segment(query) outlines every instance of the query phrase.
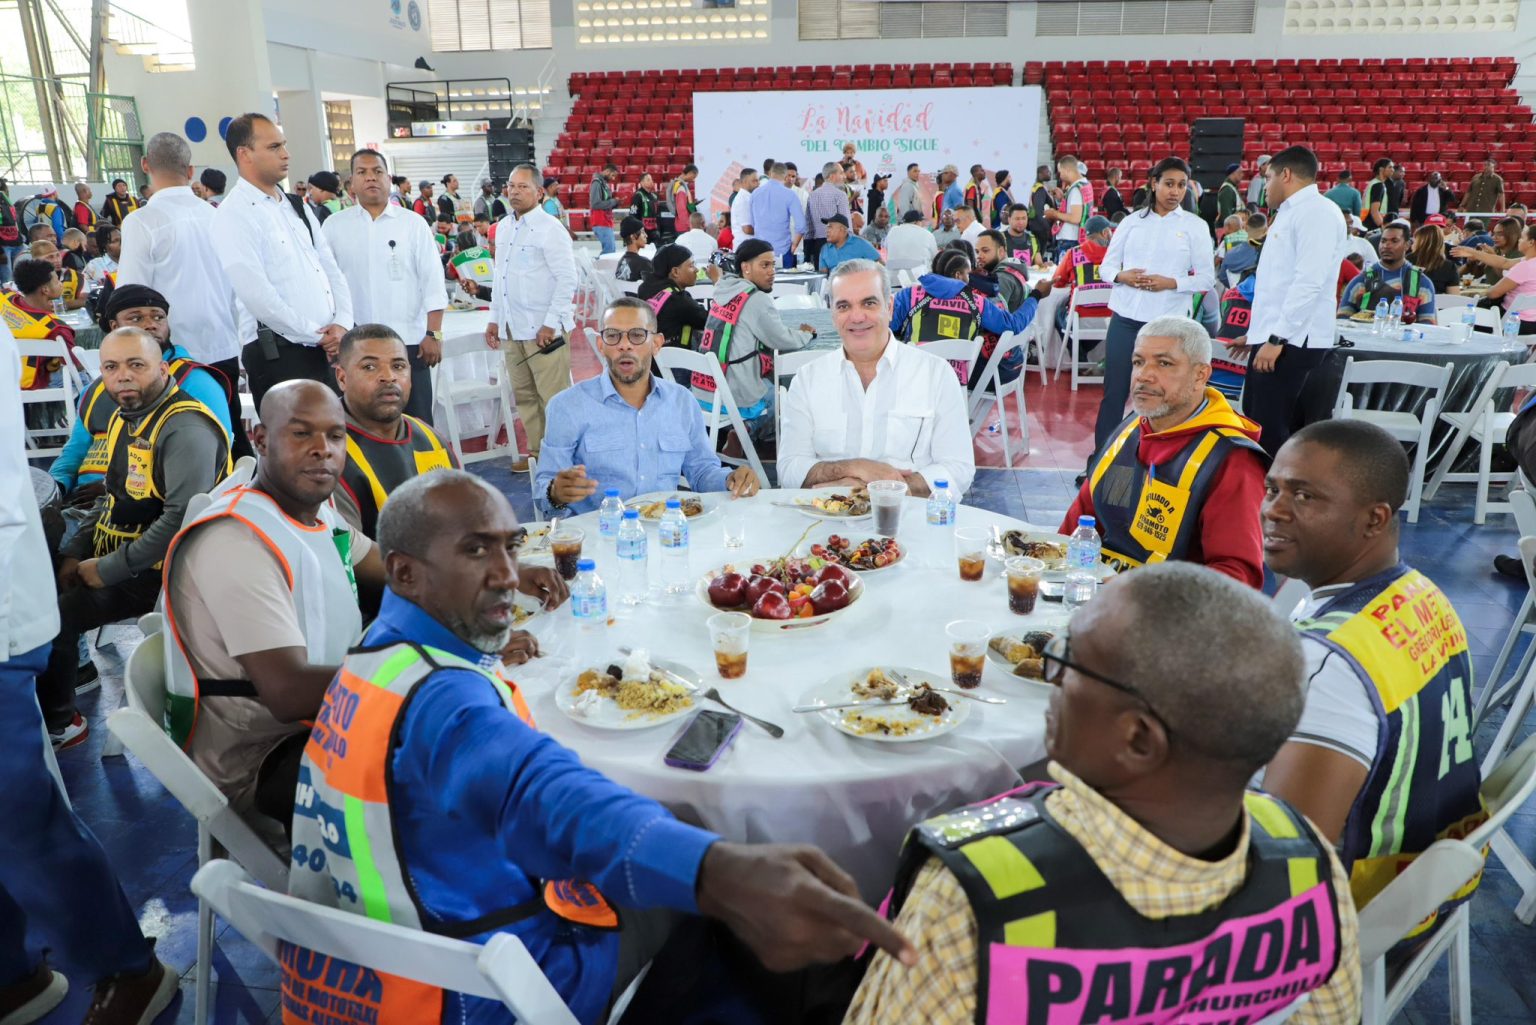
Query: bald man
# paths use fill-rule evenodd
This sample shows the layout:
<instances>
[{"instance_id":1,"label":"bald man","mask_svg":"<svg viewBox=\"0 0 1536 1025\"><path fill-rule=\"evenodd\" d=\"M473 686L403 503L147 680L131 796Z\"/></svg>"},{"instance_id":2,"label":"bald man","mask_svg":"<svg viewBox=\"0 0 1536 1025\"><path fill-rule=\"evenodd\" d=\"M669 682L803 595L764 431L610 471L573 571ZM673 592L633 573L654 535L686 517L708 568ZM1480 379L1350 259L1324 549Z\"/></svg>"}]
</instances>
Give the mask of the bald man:
<instances>
[{"instance_id":1,"label":"bald man","mask_svg":"<svg viewBox=\"0 0 1536 1025\"><path fill-rule=\"evenodd\" d=\"M160 565L175 534L181 528L190 498L209 490L229 472L229 436L207 407L180 390L171 378L157 338L138 327L122 327L108 334L101 345L101 377L116 408L107 424L104 489L79 530L62 549L58 580L61 626L44 673L38 677L39 698L55 745L60 749L83 741L88 728L74 706L79 634L153 610L161 585Z\"/></svg>"}]
</instances>

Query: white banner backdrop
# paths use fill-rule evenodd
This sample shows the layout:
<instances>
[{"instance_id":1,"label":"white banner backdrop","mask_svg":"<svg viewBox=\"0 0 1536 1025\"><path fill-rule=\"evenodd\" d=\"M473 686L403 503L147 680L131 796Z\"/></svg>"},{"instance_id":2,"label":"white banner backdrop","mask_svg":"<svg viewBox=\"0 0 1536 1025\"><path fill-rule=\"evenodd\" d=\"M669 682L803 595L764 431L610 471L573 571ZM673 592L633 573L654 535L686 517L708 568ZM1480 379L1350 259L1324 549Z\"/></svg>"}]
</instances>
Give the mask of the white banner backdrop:
<instances>
[{"instance_id":1,"label":"white banner backdrop","mask_svg":"<svg viewBox=\"0 0 1536 1025\"><path fill-rule=\"evenodd\" d=\"M844 143L853 143L867 176L893 174L892 189L913 161L921 166L926 195L931 195L933 175L946 164L957 165L962 186L972 164L981 163L989 173L1005 168L1011 172L1016 199L1026 196L1036 168L1042 93L1038 86L1011 87L760 92L695 92L694 97L694 155L700 171L695 193L712 215L725 209L733 181L744 167L760 168L767 157L795 163L808 188L825 163L841 159Z\"/></svg>"}]
</instances>

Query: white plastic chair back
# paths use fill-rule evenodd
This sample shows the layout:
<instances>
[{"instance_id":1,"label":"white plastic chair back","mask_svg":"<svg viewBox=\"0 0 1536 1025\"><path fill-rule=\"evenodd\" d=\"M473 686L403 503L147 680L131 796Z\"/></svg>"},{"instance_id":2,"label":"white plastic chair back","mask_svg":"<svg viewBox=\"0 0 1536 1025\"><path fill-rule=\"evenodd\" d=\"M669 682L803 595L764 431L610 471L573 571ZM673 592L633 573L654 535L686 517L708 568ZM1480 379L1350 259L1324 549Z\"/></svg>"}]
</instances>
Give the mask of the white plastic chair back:
<instances>
[{"instance_id":1,"label":"white plastic chair back","mask_svg":"<svg viewBox=\"0 0 1536 1025\"><path fill-rule=\"evenodd\" d=\"M1426 850L1359 912L1359 945L1362 964L1368 965L1381 958L1405 936L1439 908L1481 871L1485 860L1480 848L1465 840L1446 839L1437 841Z\"/></svg>"},{"instance_id":2,"label":"white plastic chair back","mask_svg":"<svg viewBox=\"0 0 1536 1025\"><path fill-rule=\"evenodd\" d=\"M60 454L77 417L76 405L80 387L78 375L71 358L70 347L60 339L15 339L15 352L5 358L34 358L63 361L59 385L20 391L21 401L24 406L38 404L63 403L64 424L59 427L27 428L28 459ZM60 441L55 445L45 445L39 439L57 437Z\"/></svg>"},{"instance_id":3,"label":"white plastic chair back","mask_svg":"<svg viewBox=\"0 0 1536 1025\"><path fill-rule=\"evenodd\" d=\"M77 362L83 369L84 381L88 383L100 376L100 350L88 350L76 345L71 345L71 352Z\"/></svg>"},{"instance_id":4,"label":"white plastic chair back","mask_svg":"<svg viewBox=\"0 0 1536 1025\"><path fill-rule=\"evenodd\" d=\"M1337 395L1334 416L1339 419L1359 419L1374 423L1400 441L1414 444L1415 448L1411 469L1409 494L1404 508L1409 524L1418 522L1424 487L1424 481L1433 431L1454 370L1454 363L1448 362L1438 368L1431 364L1389 360L1358 361L1353 357L1348 357ZM1421 414L1354 408L1350 385L1394 384L1427 389L1429 393Z\"/></svg>"},{"instance_id":5,"label":"white plastic chair back","mask_svg":"<svg viewBox=\"0 0 1536 1025\"><path fill-rule=\"evenodd\" d=\"M1056 363L1056 378L1060 375L1062 358L1070 361L1070 374L1071 390L1076 391L1079 385L1085 383L1102 383L1102 376L1083 374L1081 370L1083 362L1092 347L1084 344L1105 341L1110 318L1106 316L1083 317L1079 308L1086 306L1102 307L1106 303L1113 286L1107 283L1080 285L1073 289L1069 301L1062 346Z\"/></svg>"},{"instance_id":6,"label":"white plastic chair back","mask_svg":"<svg viewBox=\"0 0 1536 1025\"><path fill-rule=\"evenodd\" d=\"M517 440L515 404L512 394L509 373L500 350L489 350L480 334L462 334L444 339L442 360L434 371L434 397L444 410L442 427L446 440L461 464L502 457L517 459L524 457ZM460 407L487 400L495 405L496 416L488 427L486 448L479 452L466 452L463 446L463 432L460 420ZM444 380L436 372L451 362L473 356L489 355L490 376L460 380ZM508 437L505 444L496 443L503 429Z\"/></svg>"},{"instance_id":7,"label":"white plastic chair back","mask_svg":"<svg viewBox=\"0 0 1536 1025\"><path fill-rule=\"evenodd\" d=\"M1458 294L1442 294L1436 293L1435 300L1437 313L1442 313L1448 310L1456 309L1475 304L1475 300L1471 296Z\"/></svg>"},{"instance_id":8,"label":"white plastic chair back","mask_svg":"<svg viewBox=\"0 0 1536 1025\"><path fill-rule=\"evenodd\" d=\"M969 396L969 424L973 438L993 406L997 408L1000 421L1000 432L1006 467L1012 468L1011 438L1008 427L1008 409L1006 399L1011 394L1016 400L1024 457L1030 453L1029 424L1024 389L1027 367L1023 365L1029 342L1029 332L1021 333L1009 332L1001 335L976 384ZM1019 373L1008 383L1000 380L1000 366L1009 355L1018 352L1021 364Z\"/></svg>"},{"instance_id":9,"label":"white plastic chair back","mask_svg":"<svg viewBox=\"0 0 1536 1025\"><path fill-rule=\"evenodd\" d=\"M1475 315L1475 327L1484 328L1495 333L1500 332L1502 317L1500 311L1489 308L1477 308Z\"/></svg>"},{"instance_id":10,"label":"white plastic chair back","mask_svg":"<svg viewBox=\"0 0 1536 1025\"><path fill-rule=\"evenodd\" d=\"M693 374L702 374L712 378L715 384L715 401L705 414L706 430L711 441L718 449L718 438L722 417L730 424L746 456L745 460L721 455L721 462L734 465L749 464L763 484L769 480L719 362L714 356L675 346L665 346L657 352L656 363L665 372L678 370Z\"/></svg>"},{"instance_id":11,"label":"white plastic chair back","mask_svg":"<svg viewBox=\"0 0 1536 1025\"><path fill-rule=\"evenodd\" d=\"M1492 835L1503 827L1510 817L1524 806L1536 790L1536 736L1532 736L1509 754L1502 758L1484 780L1480 790L1490 817L1465 837L1467 843L1479 849L1491 839Z\"/></svg>"},{"instance_id":12,"label":"white plastic chair back","mask_svg":"<svg viewBox=\"0 0 1536 1025\"><path fill-rule=\"evenodd\" d=\"M370 919L262 888L234 862L215 859L202 866L194 876L190 888L276 964L279 940L403 978L486 999L502 1001L522 1025L576 1025L577 1020L520 941L509 933L499 933L483 946Z\"/></svg>"},{"instance_id":13,"label":"white plastic chair back","mask_svg":"<svg viewBox=\"0 0 1536 1025\"><path fill-rule=\"evenodd\" d=\"M778 294L777 288L773 300L776 309L780 310L803 309L814 309L822 307L822 303L819 297L805 293L798 293Z\"/></svg>"}]
</instances>

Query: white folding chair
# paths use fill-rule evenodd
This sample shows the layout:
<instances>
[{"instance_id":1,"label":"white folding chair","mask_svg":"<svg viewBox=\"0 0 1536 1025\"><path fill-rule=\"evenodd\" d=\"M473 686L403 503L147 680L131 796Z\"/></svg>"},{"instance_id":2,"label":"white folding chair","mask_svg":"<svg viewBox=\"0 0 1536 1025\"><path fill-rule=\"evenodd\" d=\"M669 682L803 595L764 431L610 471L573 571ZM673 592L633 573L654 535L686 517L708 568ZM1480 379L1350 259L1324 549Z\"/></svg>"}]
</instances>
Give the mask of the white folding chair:
<instances>
[{"instance_id":1,"label":"white folding chair","mask_svg":"<svg viewBox=\"0 0 1536 1025\"><path fill-rule=\"evenodd\" d=\"M1481 328L1496 334L1501 330L1502 320L1501 311L1490 308L1484 308L1478 307L1475 314L1475 328Z\"/></svg>"},{"instance_id":2,"label":"white folding chair","mask_svg":"<svg viewBox=\"0 0 1536 1025\"><path fill-rule=\"evenodd\" d=\"M100 376L100 350L88 350L76 345L71 345L71 354L82 369L83 382L88 383Z\"/></svg>"},{"instance_id":3,"label":"white folding chair","mask_svg":"<svg viewBox=\"0 0 1536 1025\"><path fill-rule=\"evenodd\" d=\"M1429 364L1390 360L1357 361L1354 357L1348 357L1334 407L1334 418L1359 420L1379 426L1399 441L1414 446L1409 496L1405 507L1408 523L1418 522L1431 435L1455 366L1449 361L1441 369ZM1376 410L1366 407L1356 408L1349 387L1353 385L1371 385L1392 384L1427 389L1429 393L1421 416L1401 411Z\"/></svg>"},{"instance_id":4,"label":"white folding chair","mask_svg":"<svg viewBox=\"0 0 1536 1025\"><path fill-rule=\"evenodd\" d=\"M805 365L817 358L834 354L839 350L833 349L802 349L790 352L776 353L774 361L774 386L776 398L775 411L776 439L782 438L782 412L784 400L787 396L790 381Z\"/></svg>"},{"instance_id":5,"label":"white folding chair","mask_svg":"<svg viewBox=\"0 0 1536 1025\"><path fill-rule=\"evenodd\" d=\"M943 339L931 342L913 343L922 351L949 361L956 371L962 382L962 390L970 391L965 383L969 378L971 367L979 357L981 341L978 337L971 339Z\"/></svg>"},{"instance_id":6,"label":"white folding chair","mask_svg":"<svg viewBox=\"0 0 1536 1025\"><path fill-rule=\"evenodd\" d=\"M1500 685L1499 676L1521 632L1530 631L1532 597L1529 591L1494 667L1474 704L1473 715L1474 726L1507 701L1509 708L1493 742L1485 754L1482 769L1486 776L1502 758L1523 726L1525 717L1536 702L1536 650L1536 640L1529 646L1515 672ZM1519 550L1528 585L1536 584L1536 572L1531 561L1536 558L1536 537L1525 536L1520 539ZM1529 500L1523 490L1519 494L1521 502Z\"/></svg>"},{"instance_id":7,"label":"white folding chair","mask_svg":"<svg viewBox=\"0 0 1536 1025\"><path fill-rule=\"evenodd\" d=\"M1001 424L1001 435L1006 467L1012 469L1008 420L1007 396L1013 395L1016 403L1023 447L1022 457L1030 453L1029 428L1024 386L1027 367L1021 367L1019 374L1010 382L1003 382L1000 377L1000 364L1011 352L1018 352L1021 357L1027 352L1028 332L1017 334L1010 332L1000 336L992 354L969 397L970 430L973 437L993 408L997 408Z\"/></svg>"},{"instance_id":8,"label":"white folding chair","mask_svg":"<svg viewBox=\"0 0 1536 1025\"><path fill-rule=\"evenodd\" d=\"M715 399L705 416L706 430L711 443L718 452L722 413L733 430L745 454L745 459L720 455L721 462L733 465L750 465L760 481L766 483L769 479L717 358L712 355L674 346L665 346L657 352L656 361L659 367L669 373L677 369L691 374L703 374L713 379L715 386ZM782 355L776 354L776 362Z\"/></svg>"},{"instance_id":9,"label":"white folding chair","mask_svg":"<svg viewBox=\"0 0 1536 1025\"><path fill-rule=\"evenodd\" d=\"M501 1001L522 1025L576 1025L577 1020L522 943L510 933L498 933L484 946L375 920L262 888L234 863L218 859L203 865L192 878L191 889L275 963L279 963L279 944L285 942L381 972L481 998Z\"/></svg>"},{"instance_id":10,"label":"white folding chair","mask_svg":"<svg viewBox=\"0 0 1536 1025\"><path fill-rule=\"evenodd\" d=\"M1359 942L1363 984L1361 1025L1387 1025L1426 979L1442 956L1449 955L1449 978L1451 994L1451 1021L1457 1025L1471 1025L1470 942L1468 906L1464 903L1442 917L1434 934L1388 984L1386 957L1395 945L1480 873L1485 860L1480 848L1469 840L1446 839L1433 843L1359 912Z\"/></svg>"},{"instance_id":11,"label":"white folding chair","mask_svg":"<svg viewBox=\"0 0 1536 1025\"><path fill-rule=\"evenodd\" d=\"M20 391L22 407L39 406L42 415L49 415L51 403L61 403L63 408L63 426L28 427L25 431L28 459L56 456L61 453L77 417L76 403L81 385L71 357L69 345L60 339L15 339L15 353L4 358L63 360L59 385ZM58 444L44 444L41 439L58 438ZM46 374L47 370L39 370L39 374Z\"/></svg>"},{"instance_id":12,"label":"white folding chair","mask_svg":"<svg viewBox=\"0 0 1536 1025\"><path fill-rule=\"evenodd\" d=\"M231 857L270 888L281 891L287 888L287 865L230 806L228 800L164 730L167 637L159 613L140 618L139 626L147 635L128 660L125 676L126 706L113 712L107 719L108 728L198 822L198 861L203 866L212 860L214 840L224 847ZM213 926L212 907L199 898L195 1022L200 1025L207 1023L211 990Z\"/></svg>"},{"instance_id":13,"label":"white folding chair","mask_svg":"<svg viewBox=\"0 0 1536 1025\"><path fill-rule=\"evenodd\" d=\"M773 302L777 310L814 309L823 307L823 303L820 297L806 293L797 293L779 294L776 287Z\"/></svg>"},{"instance_id":14,"label":"white folding chair","mask_svg":"<svg viewBox=\"0 0 1536 1025\"><path fill-rule=\"evenodd\" d=\"M1514 313L1529 310L1536 309L1536 294L1526 294L1514 298L1507 307L1505 313Z\"/></svg>"},{"instance_id":15,"label":"white folding chair","mask_svg":"<svg viewBox=\"0 0 1536 1025\"><path fill-rule=\"evenodd\" d=\"M793 282L775 282L773 296L780 297L810 295L810 285L801 281Z\"/></svg>"},{"instance_id":16,"label":"white folding chair","mask_svg":"<svg viewBox=\"0 0 1536 1025\"><path fill-rule=\"evenodd\" d=\"M1493 483L1506 483L1514 477L1512 472L1491 472L1492 447L1503 442L1515 414L1497 409L1496 401L1500 390L1536 387L1536 364L1511 365L1506 361L1500 361L1476 398L1466 411L1442 412L1439 418L1456 429L1452 439L1424 494L1426 500L1434 498L1441 484L1448 482L1477 482L1477 491L1474 512L1474 524L1483 525L1489 512L1502 513L1511 511L1508 501L1489 501L1489 490ZM1453 472L1452 468L1469 438L1479 444L1479 464L1477 472Z\"/></svg>"},{"instance_id":17,"label":"white folding chair","mask_svg":"<svg viewBox=\"0 0 1536 1025\"><path fill-rule=\"evenodd\" d=\"M1070 378L1072 391L1078 390L1079 384L1103 384L1103 376L1086 375L1081 372L1083 360L1091 353L1093 346L1106 340L1110 317L1082 317L1078 311L1081 305L1097 306L1106 301L1112 286L1105 284L1079 286L1072 291L1063 337L1063 345L1057 359L1055 375L1059 380L1062 359L1070 359L1071 367Z\"/></svg>"},{"instance_id":18,"label":"white folding chair","mask_svg":"<svg viewBox=\"0 0 1536 1025\"><path fill-rule=\"evenodd\" d=\"M1479 848L1486 844L1492 849L1520 889L1522 896L1515 910L1517 920L1529 926L1536 918L1536 869L1503 827L1510 817L1527 803L1536 787L1536 737L1530 737L1489 772L1485 764L1481 794L1491 817L1466 838L1466 842Z\"/></svg>"},{"instance_id":19,"label":"white folding chair","mask_svg":"<svg viewBox=\"0 0 1536 1025\"><path fill-rule=\"evenodd\" d=\"M432 369L434 397L444 410L444 426L448 441L461 465L506 456L513 462L528 458L530 482L537 473L536 461L523 451L518 441L515 427L517 419L509 374L502 352L488 349L480 335L464 334L444 339L442 361ZM460 419L460 406L481 401L493 402L497 412L488 428L485 450L478 452L466 452L463 446L463 430ZM448 380L440 375L440 369L458 358L490 355L490 378L476 377L466 380ZM503 428L507 436L506 444L499 444L498 439Z\"/></svg>"},{"instance_id":20,"label":"white folding chair","mask_svg":"<svg viewBox=\"0 0 1536 1025\"><path fill-rule=\"evenodd\" d=\"M1533 572L1532 559L1536 557L1536 528L1526 522L1536 517L1536 500L1528 490L1522 488L1511 491L1510 502L1520 530L1519 555L1524 568L1528 586L1524 599L1484 685L1479 692L1473 711L1473 726L1478 725L1491 711L1505 703L1526 680L1536 657L1536 639L1529 645L1516 669L1503 684L1499 682L1522 634L1536 634L1536 590L1531 589L1536 576Z\"/></svg>"},{"instance_id":21,"label":"white folding chair","mask_svg":"<svg viewBox=\"0 0 1536 1025\"><path fill-rule=\"evenodd\" d=\"M1459 310L1463 307L1475 304L1475 299L1471 296L1459 294L1438 294L1434 297L1438 314L1450 310ZM1442 323L1446 322L1444 318L1438 318ZM1454 319L1459 320L1459 314Z\"/></svg>"}]
</instances>

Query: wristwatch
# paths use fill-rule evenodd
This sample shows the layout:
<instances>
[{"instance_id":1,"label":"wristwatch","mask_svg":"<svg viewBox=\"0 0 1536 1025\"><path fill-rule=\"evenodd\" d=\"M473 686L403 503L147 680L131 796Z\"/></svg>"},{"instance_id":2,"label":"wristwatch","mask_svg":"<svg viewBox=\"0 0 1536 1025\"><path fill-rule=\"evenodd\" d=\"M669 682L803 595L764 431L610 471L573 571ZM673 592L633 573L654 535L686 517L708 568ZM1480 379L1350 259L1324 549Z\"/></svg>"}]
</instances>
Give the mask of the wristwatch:
<instances>
[{"instance_id":1,"label":"wristwatch","mask_svg":"<svg viewBox=\"0 0 1536 1025\"><path fill-rule=\"evenodd\" d=\"M444 338L443 332L439 330L428 330L425 336L441 342Z\"/></svg>"}]
</instances>

